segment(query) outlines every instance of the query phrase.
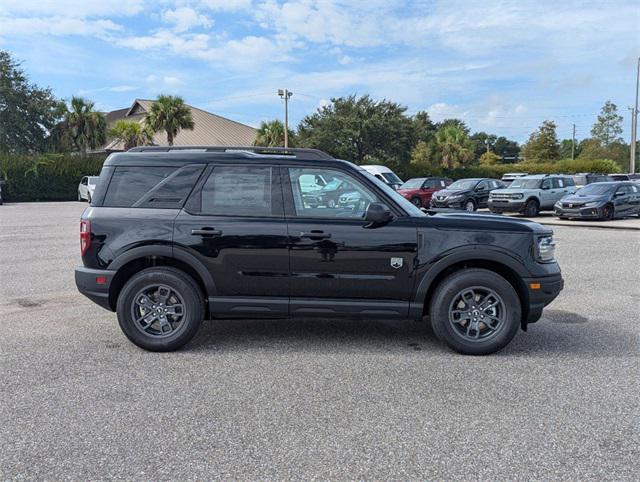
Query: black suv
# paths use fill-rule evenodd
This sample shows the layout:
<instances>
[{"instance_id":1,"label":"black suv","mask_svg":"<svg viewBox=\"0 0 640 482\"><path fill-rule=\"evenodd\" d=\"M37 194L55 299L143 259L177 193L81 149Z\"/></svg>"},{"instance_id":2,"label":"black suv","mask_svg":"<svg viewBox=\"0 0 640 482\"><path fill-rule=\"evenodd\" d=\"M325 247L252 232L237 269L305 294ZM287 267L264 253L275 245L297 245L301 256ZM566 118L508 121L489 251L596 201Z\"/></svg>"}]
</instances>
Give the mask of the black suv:
<instances>
[{"instance_id":1,"label":"black suv","mask_svg":"<svg viewBox=\"0 0 640 482\"><path fill-rule=\"evenodd\" d=\"M78 290L103 307L116 312L123 332L134 343L148 350L163 351L177 349L191 340L204 318L242 318L355 317L421 320L428 316L436 335L456 351L467 354L491 354L508 344L518 330L539 319L544 308L563 288L563 280L554 255L553 232L532 221L463 213L424 213L399 194L356 165L311 149L245 148L148 148L110 155L104 165L90 206L83 213L80 224L80 241L83 266L74 271ZM356 193L351 203L329 207L306 203L306 190L314 190L312 179L350 183Z\"/></svg>"},{"instance_id":2,"label":"black suv","mask_svg":"<svg viewBox=\"0 0 640 482\"><path fill-rule=\"evenodd\" d=\"M499 180L487 178L469 178L456 181L444 189L439 191L432 196L430 206L433 208L444 208L463 209L469 212L472 212L479 208L484 208L488 207L489 194L494 190L505 188L506 184Z\"/></svg>"}]
</instances>

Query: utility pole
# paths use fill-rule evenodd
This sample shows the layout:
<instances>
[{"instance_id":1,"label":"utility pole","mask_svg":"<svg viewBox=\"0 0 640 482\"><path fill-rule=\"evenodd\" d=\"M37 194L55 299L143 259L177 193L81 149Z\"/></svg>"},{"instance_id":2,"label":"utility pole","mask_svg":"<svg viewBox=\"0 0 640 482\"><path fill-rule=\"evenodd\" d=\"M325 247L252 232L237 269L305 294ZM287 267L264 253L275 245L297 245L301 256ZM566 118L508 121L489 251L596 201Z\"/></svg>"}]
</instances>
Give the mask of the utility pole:
<instances>
[{"instance_id":1,"label":"utility pole","mask_svg":"<svg viewBox=\"0 0 640 482\"><path fill-rule=\"evenodd\" d=\"M278 95L284 99L285 107L284 135L284 147L288 149L288 102L291 97L294 94L286 89L278 89Z\"/></svg>"},{"instance_id":2,"label":"utility pole","mask_svg":"<svg viewBox=\"0 0 640 482\"><path fill-rule=\"evenodd\" d=\"M571 157L573 161L575 158L575 144L576 140L575 137L576 131L576 127L575 123L573 124L572 125L572 148Z\"/></svg>"},{"instance_id":3,"label":"utility pole","mask_svg":"<svg viewBox=\"0 0 640 482\"><path fill-rule=\"evenodd\" d=\"M632 130L631 135L630 158L630 173L635 173L636 148L637 138L637 125L638 107L639 109L638 100L639 95L640 73L640 58L639 56L638 61L636 83L635 101L635 105L632 111Z\"/></svg>"}]
</instances>

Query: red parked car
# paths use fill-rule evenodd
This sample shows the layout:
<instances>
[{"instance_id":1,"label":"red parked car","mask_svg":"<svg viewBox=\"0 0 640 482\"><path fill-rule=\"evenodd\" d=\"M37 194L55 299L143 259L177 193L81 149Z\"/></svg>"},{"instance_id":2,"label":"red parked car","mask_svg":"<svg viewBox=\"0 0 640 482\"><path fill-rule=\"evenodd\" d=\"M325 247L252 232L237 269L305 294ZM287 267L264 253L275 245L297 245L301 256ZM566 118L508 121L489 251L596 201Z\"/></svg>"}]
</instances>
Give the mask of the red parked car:
<instances>
[{"instance_id":1,"label":"red parked car","mask_svg":"<svg viewBox=\"0 0 640 482\"><path fill-rule=\"evenodd\" d=\"M445 188L452 183L452 180L448 178L438 177L429 177L425 178L414 178L407 181L398 188L397 192L410 201L417 207L428 207L430 203L433 194L438 191Z\"/></svg>"}]
</instances>

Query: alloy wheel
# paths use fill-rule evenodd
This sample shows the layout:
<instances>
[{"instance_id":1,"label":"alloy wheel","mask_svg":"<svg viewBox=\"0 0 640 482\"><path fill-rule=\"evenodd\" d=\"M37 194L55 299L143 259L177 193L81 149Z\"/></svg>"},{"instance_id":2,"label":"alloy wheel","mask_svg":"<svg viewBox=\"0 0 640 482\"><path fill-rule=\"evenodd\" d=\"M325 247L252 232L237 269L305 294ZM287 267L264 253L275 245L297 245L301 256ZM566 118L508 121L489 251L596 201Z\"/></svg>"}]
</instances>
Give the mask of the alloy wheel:
<instances>
[{"instance_id":1,"label":"alloy wheel","mask_svg":"<svg viewBox=\"0 0 640 482\"><path fill-rule=\"evenodd\" d=\"M133 303L131 309L132 317L135 327L143 333L157 338L166 337L172 335L182 327L185 316L185 305L182 296L174 289L165 285L150 285L139 291L133 299Z\"/></svg>"},{"instance_id":2,"label":"alloy wheel","mask_svg":"<svg viewBox=\"0 0 640 482\"><path fill-rule=\"evenodd\" d=\"M449 323L457 335L468 341L474 342L483 341L493 337L500 331L505 324L506 316L506 310L504 302L497 293L489 288L480 286L475 286L461 290L455 297L449 306Z\"/></svg>"}]
</instances>

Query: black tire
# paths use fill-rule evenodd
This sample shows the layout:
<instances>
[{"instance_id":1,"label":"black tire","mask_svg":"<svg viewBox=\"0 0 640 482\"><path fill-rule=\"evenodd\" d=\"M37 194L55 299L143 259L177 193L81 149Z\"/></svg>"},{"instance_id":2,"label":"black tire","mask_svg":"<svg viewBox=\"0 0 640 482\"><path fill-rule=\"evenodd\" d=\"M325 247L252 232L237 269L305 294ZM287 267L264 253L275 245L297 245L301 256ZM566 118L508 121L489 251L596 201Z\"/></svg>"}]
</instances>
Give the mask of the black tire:
<instances>
[{"instance_id":1,"label":"black tire","mask_svg":"<svg viewBox=\"0 0 640 482\"><path fill-rule=\"evenodd\" d=\"M423 207L422 206L422 202L420 198L416 197L415 197L410 200L410 202L415 206L419 208Z\"/></svg>"},{"instance_id":2,"label":"black tire","mask_svg":"<svg viewBox=\"0 0 640 482\"><path fill-rule=\"evenodd\" d=\"M143 270L133 276L124 286L117 300L117 311L118 321L122 330L129 340L141 348L152 351L172 351L180 348L190 341L197 332L205 314L204 303L204 298L198 285L190 276L175 268L169 267L157 267ZM148 324L146 328L141 327L143 321L137 322L134 316L145 313L138 310L146 310L142 306L145 289L153 290L154 286L160 286L158 293L164 288L168 288L173 295L168 300L175 299L182 302L170 304L167 300L161 306L162 297L147 296L147 300L158 304L152 306L162 312L164 304L165 309L173 307L175 312L178 304L182 304L181 317L175 315L172 322L169 314L159 314L162 320L155 316L156 311L148 309L149 317L158 320ZM168 326L174 331L165 331L162 322L167 327L167 321L171 321ZM163 333L157 333L158 329Z\"/></svg>"},{"instance_id":3,"label":"black tire","mask_svg":"<svg viewBox=\"0 0 640 482\"><path fill-rule=\"evenodd\" d=\"M526 202L523 213L526 217L534 217L538 216L539 212L539 202L535 199L530 199Z\"/></svg>"},{"instance_id":4,"label":"black tire","mask_svg":"<svg viewBox=\"0 0 640 482\"><path fill-rule=\"evenodd\" d=\"M465 211L470 212L475 212L476 208L476 204L475 203L472 199L467 199L469 200L465 201L464 207Z\"/></svg>"},{"instance_id":5,"label":"black tire","mask_svg":"<svg viewBox=\"0 0 640 482\"><path fill-rule=\"evenodd\" d=\"M81 195L80 191L78 191L78 200L80 203L83 199Z\"/></svg>"},{"instance_id":6,"label":"black tire","mask_svg":"<svg viewBox=\"0 0 640 482\"><path fill-rule=\"evenodd\" d=\"M91 201L91 195L89 192L87 195L87 201L90 205Z\"/></svg>"},{"instance_id":7,"label":"black tire","mask_svg":"<svg viewBox=\"0 0 640 482\"><path fill-rule=\"evenodd\" d=\"M433 295L430 306L430 317L433 330L437 337L455 351L469 355L485 355L497 352L506 346L516 335L521 323L521 305L517 293L508 281L496 273L485 269L473 268L456 272L441 281ZM470 306L463 308L456 302L461 293L469 291L477 293L492 293L491 298L501 301L493 308L489 308L489 313L479 306L472 311ZM467 311L475 313L475 318L468 318L468 324L463 323L466 319L453 320L460 311ZM496 320L493 329L483 321L485 315ZM471 334L478 333L475 339L469 333L469 326L475 326L476 331L471 330ZM482 302L482 297L472 303ZM480 321L480 313L484 313Z\"/></svg>"},{"instance_id":8,"label":"black tire","mask_svg":"<svg viewBox=\"0 0 640 482\"><path fill-rule=\"evenodd\" d=\"M606 204L602 209L602 211L601 220L606 221L608 221L613 220L615 215L614 206L610 204Z\"/></svg>"}]
</instances>

